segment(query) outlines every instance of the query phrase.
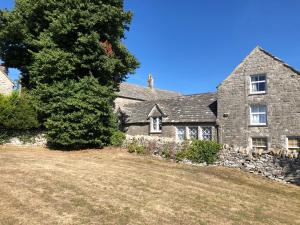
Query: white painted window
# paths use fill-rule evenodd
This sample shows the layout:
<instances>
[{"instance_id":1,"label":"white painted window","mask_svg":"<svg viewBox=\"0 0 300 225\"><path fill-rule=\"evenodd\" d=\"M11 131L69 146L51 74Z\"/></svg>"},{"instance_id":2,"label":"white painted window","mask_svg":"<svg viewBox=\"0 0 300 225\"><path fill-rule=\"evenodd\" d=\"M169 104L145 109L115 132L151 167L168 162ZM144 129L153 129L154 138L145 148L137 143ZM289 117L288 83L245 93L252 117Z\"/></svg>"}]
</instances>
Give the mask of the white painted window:
<instances>
[{"instance_id":1,"label":"white painted window","mask_svg":"<svg viewBox=\"0 0 300 225\"><path fill-rule=\"evenodd\" d=\"M189 139L198 139L198 127L196 126L192 127L188 127L189 135Z\"/></svg>"},{"instance_id":2,"label":"white painted window","mask_svg":"<svg viewBox=\"0 0 300 225\"><path fill-rule=\"evenodd\" d=\"M177 132L176 130L177 136L177 140L182 141L186 139L186 127L178 127L176 128Z\"/></svg>"},{"instance_id":3,"label":"white painted window","mask_svg":"<svg viewBox=\"0 0 300 225\"><path fill-rule=\"evenodd\" d=\"M266 75L254 75L250 77L251 82L250 87L250 93L252 94L256 94L265 93L266 91Z\"/></svg>"},{"instance_id":4,"label":"white painted window","mask_svg":"<svg viewBox=\"0 0 300 225\"><path fill-rule=\"evenodd\" d=\"M151 117L150 120L150 132L153 133L161 133L162 129L162 117Z\"/></svg>"},{"instance_id":5,"label":"white painted window","mask_svg":"<svg viewBox=\"0 0 300 225\"><path fill-rule=\"evenodd\" d=\"M267 123L267 107L264 105L255 105L250 107L250 124L253 125L266 125Z\"/></svg>"},{"instance_id":6,"label":"white painted window","mask_svg":"<svg viewBox=\"0 0 300 225\"><path fill-rule=\"evenodd\" d=\"M202 139L205 140L212 140L212 127L202 127Z\"/></svg>"},{"instance_id":7,"label":"white painted window","mask_svg":"<svg viewBox=\"0 0 300 225\"><path fill-rule=\"evenodd\" d=\"M292 150L299 149L300 149L300 137L288 137L288 149Z\"/></svg>"},{"instance_id":8,"label":"white painted window","mask_svg":"<svg viewBox=\"0 0 300 225\"><path fill-rule=\"evenodd\" d=\"M258 137L260 138L252 138L252 148L255 150L264 150L264 151L268 149L268 143L267 138L263 137Z\"/></svg>"}]
</instances>

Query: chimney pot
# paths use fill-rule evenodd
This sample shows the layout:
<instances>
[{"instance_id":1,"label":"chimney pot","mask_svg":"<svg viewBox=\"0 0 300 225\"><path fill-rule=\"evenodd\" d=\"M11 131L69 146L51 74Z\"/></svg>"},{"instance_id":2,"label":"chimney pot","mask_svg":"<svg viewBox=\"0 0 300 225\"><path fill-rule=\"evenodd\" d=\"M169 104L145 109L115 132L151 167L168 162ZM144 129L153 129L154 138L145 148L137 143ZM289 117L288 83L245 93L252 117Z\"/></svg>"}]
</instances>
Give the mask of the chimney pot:
<instances>
[{"instance_id":1,"label":"chimney pot","mask_svg":"<svg viewBox=\"0 0 300 225\"><path fill-rule=\"evenodd\" d=\"M152 89L154 88L154 80L152 74L149 74L148 79L148 87Z\"/></svg>"}]
</instances>

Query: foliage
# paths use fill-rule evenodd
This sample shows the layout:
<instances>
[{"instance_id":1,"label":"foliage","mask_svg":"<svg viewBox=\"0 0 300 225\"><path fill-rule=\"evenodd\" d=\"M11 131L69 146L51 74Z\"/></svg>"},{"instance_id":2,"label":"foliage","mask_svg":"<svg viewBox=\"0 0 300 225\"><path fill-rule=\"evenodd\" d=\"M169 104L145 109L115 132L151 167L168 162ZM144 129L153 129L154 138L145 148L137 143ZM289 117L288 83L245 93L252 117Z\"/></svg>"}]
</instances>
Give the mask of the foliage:
<instances>
[{"instance_id":1,"label":"foliage","mask_svg":"<svg viewBox=\"0 0 300 225\"><path fill-rule=\"evenodd\" d=\"M138 144L138 142L134 140L134 141L129 144L128 147L128 152L130 153L145 154L146 150L145 152L145 147L142 145Z\"/></svg>"},{"instance_id":2,"label":"foliage","mask_svg":"<svg viewBox=\"0 0 300 225\"><path fill-rule=\"evenodd\" d=\"M83 0L64 1L58 0L39 1L33 0L16 0L15 8L11 12L7 11L1 11L0 16L0 56L7 66L18 68L22 73L22 81L23 87L31 88L37 86L41 83L51 84L56 81L63 81L67 79L77 79L91 74L103 85L111 85L115 87L125 78L128 73L133 73L138 64L135 58L128 51L122 42L126 30L129 30L129 26L133 13L124 11L123 6L123 0L108 0L104 1L92 0L91 1Z\"/></svg>"},{"instance_id":3,"label":"foliage","mask_svg":"<svg viewBox=\"0 0 300 225\"><path fill-rule=\"evenodd\" d=\"M71 1L51 0L44 1L28 0L16 0L16 7L11 11L0 11L0 57L7 67L14 67L21 71L21 82L23 87L28 89L36 97L35 105L38 110L38 118L47 129L48 143L58 147L100 147L110 143L110 137L114 132L116 127L112 109L115 91L123 80L138 67L138 62L128 51L122 42L125 31L129 29L132 13L123 10L123 0L107 0L103 1L93 0L75 0Z\"/></svg>"},{"instance_id":4,"label":"foliage","mask_svg":"<svg viewBox=\"0 0 300 225\"><path fill-rule=\"evenodd\" d=\"M115 118L111 106L113 99L107 90L108 88L100 85L96 79L92 77L85 77L77 82L73 81L58 82L54 85L38 91L41 98L49 99L53 104L47 104L45 101L41 100L40 108L41 112L45 114L47 118L45 122L47 139L50 146L58 148L73 148L96 147L101 147L110 144L112 134L116 131L116 127Z\"/></svg>"},{"instance_id":5,"label":"foliage","mask_svg":"<svg viewBox=\"0 0 300 225\"><path fill-rule=\"evenodd\" d=\"M113 133L110 139L110 144L113 146L119 147L122 146L123 143L125 139L125 134L122 132L118 130L114 132Z\"/></svg>"},{"instance_id":6,"label":"foliage","mask_svg":"<svg viewBox=\"0 0 300 225\"><path fill-rule=\"evenodd\" d=\"M198 140L193 140L189 146L176 154L176 159L179 160L187 159L192 161L193 162L201 163L205 162L208 164L210 164L216 161L218 152L220 151L221 147L222 146L214 141Z\"/></svg>"},{"instance_id":7,"label":"foliage","mask_svg":"<svg viewBox=\"0 0 300 225\"><path fill-rule=\"evenodd\" d=\"M170 143L166 143L168 144L164 144L162 150L161 154L162 156L163 157L168 159L173 158L174 158L175 154L175 146Z\"/></svg>"},{"instance_id":8,"label":"foliage","mask_svg":"<svg viewBox=\"0 0 300 225\"><path fill-rule=\"evenodd\" d=\"M10 137L7 131L5 130L1 130L0 133L0 145L5 144L10 138Z\"/></svg>"},{"instance_id":9,"label":"foliage","mask_svg":"<svg viewBox=\"0 0 300 225\"><path fill-rule=\"evenodd\" d=\"M0 95L0 128L8 130L25 130L35 128L37 128L39 125L37 118L37 114L32 103L32 97L28 94L24 92L21 96L16 92L11 93L13 94L7 96L5 95Z\"/></svg>"}]
</instances>

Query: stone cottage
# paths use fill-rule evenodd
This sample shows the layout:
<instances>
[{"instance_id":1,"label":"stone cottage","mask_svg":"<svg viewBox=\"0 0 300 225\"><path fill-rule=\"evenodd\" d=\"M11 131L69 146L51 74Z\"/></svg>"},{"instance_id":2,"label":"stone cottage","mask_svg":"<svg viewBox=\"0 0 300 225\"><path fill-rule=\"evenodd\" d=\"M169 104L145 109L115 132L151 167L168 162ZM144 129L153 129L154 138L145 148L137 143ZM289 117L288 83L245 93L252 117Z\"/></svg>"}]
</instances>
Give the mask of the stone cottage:
<instances>
[{"instance_id":1,"label":"stone cottage","mask_svg":"<svg viewBox=\"0 0 300 225\"><path fill-rule=\"evenodd\" d=\"M120 105L119 111L122 115L123 128L129 135L140 135L168 137L179 141L185 139L214 139L221 143L246 148L268 151L275 149L300 149L300 72L296 70L260 47L256 47L217 88L217 92L182 96L160 96L166 98L144 98L143 101ZM136 94L134 100L138 99L140 94Z\"/></svg>"},{"instance_id":2,"label":"stone cottage","mask_svg":"<svg viewBox=\"0 0 300 225\"><path fill-rule=\"evenodd\" d=\"M3 94L10 94L13 90L14 85L13 83L8 76L6 67L2 65L0 65L0 93Z\"/></svg>"}]
</instances>

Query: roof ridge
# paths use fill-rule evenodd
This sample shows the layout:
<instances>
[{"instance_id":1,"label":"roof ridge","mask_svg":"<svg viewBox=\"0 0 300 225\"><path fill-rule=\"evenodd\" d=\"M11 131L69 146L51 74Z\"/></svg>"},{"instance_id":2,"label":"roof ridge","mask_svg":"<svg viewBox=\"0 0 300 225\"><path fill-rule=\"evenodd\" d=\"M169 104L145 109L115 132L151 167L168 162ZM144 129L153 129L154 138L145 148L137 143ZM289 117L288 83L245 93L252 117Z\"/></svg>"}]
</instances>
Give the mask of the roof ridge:
<instances>
[{"instance_id":1,"label":"roof ridge","mask_svg":"<svg viewBox=\"0 0 300 225\"><path fill-rule=\"evenodd\" d=\"M148 87L146 86L136 84L134 83L124 82L120 84L126 84L133 85L140 88L146 89L151 91L152 89ZM165 91L174 93L183 94L181 93L176 91L164 89L156 88L154 87L153 89L159 91Z\"/></svg>"}]
</instances>

